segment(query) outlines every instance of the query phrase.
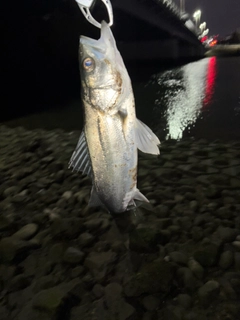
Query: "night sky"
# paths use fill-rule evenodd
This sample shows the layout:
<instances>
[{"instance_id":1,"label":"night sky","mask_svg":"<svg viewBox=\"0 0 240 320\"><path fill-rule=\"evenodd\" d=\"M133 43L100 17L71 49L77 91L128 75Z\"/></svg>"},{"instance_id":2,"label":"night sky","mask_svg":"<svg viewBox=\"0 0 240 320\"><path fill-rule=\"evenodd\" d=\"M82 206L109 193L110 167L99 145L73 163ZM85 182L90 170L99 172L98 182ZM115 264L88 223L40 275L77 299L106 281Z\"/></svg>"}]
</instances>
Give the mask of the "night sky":
<instances>
[{"instance_id":1,"label":"night sky","mask_svg":"<svg viewBox=\"0 0 240 320\"><path fill-rule=\"evenodd\" d=\"M200 9L202 12L201 22L207 21L206 22L209 29L209 35L215 35L219 34L220 38L230 34L240 27L240 0L185 0L185 8L188 13L192 15L195 10Z\"/></svg>"}]
</instances>

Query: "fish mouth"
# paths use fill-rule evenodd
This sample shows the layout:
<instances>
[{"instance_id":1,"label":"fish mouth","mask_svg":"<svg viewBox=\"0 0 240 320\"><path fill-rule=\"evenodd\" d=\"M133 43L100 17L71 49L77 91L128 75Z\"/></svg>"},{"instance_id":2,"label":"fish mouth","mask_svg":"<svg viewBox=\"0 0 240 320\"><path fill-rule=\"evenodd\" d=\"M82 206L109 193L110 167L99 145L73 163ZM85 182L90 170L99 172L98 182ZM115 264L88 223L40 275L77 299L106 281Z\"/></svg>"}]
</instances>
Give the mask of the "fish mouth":
<instances>
[{"instance_id":1,"label":"fish mouth","mask_svg":"<svg viewBox=\"0 0 240 320\"><path fill-rule=\"evenodd\" d=\"M99 39L98 40L85 36L82 35L80 38L80 44L84 46L89 46L95 49L97 49L103 52L107 49L105 48L110 45L111 46L115 47L115 40L112 33L110 28L108 24L103 20L101 23L101 34Z\"/></svg>"}]
</instances>

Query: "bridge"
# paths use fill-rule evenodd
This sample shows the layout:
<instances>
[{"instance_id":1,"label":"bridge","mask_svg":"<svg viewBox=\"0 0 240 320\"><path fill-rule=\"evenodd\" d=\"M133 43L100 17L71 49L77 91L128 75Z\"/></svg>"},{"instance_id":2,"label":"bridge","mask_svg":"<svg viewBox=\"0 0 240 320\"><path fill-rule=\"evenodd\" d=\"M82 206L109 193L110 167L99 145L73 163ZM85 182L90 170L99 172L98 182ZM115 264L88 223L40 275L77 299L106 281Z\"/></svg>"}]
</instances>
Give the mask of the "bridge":
<instances>
[{"instance_id":1,"label":"bridge","mask_svg":"<svg viewBox=\"0 0 240 320\"><path fill-rule=\"evenodd\" d=\"M166 59L170 60L191 59L195 59L203 56L205 50L195 33L188 28L180 17L179 9L171 0L112 0L114 19L113 31L118 43L118 46L124 58L128 60L135 60Z\"/></svg>"}]
</instances>

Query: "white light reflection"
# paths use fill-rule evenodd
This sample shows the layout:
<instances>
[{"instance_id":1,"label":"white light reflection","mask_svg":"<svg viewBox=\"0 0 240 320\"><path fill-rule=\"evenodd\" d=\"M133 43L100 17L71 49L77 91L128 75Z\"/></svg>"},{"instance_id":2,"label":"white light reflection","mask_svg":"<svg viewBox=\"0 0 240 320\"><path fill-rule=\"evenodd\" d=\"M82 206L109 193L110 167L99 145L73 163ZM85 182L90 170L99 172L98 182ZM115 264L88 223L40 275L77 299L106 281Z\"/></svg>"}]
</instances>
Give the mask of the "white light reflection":
<instances>
[{"instance_id":1,"label":"white light reflection","mask_svg":"<svg viewBox=\"0 0 240 320\"><path fill-rule=\"evenodd\" d=\"M167 123L167 129L168 133L165 139L181 139L183 135L184 130L194 124L201 111L202 103L205 95L206 77L208 66L208 59L204 59L199 61L188 64L179 69L168 71L160 75L157 79L158 84L160 85L165 92L164 97L155 100L155 110L161 108L161 105L164 103L167 109L164 116Z\"/></svg>"}]
</instances>

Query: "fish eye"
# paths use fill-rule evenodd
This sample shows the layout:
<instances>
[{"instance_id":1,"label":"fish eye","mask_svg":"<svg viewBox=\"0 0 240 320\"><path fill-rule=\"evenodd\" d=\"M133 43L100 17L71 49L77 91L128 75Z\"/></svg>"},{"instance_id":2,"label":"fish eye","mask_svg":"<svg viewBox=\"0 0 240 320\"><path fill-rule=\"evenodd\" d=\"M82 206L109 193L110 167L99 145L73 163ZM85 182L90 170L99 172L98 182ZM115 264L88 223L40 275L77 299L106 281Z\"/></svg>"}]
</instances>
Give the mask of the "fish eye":
<instances>
[{"instance_id":1,"label":"fish eye","mask_svg":"<svg viewBox=\"0 0 240 320\"><path fill-rule=\"evenodd\" d=\"M92 71L94 68L95 64L93 59L89 57L83 60L83 68L88 72Z\"/></svg>"}]
</instances>

